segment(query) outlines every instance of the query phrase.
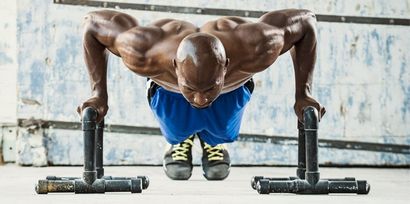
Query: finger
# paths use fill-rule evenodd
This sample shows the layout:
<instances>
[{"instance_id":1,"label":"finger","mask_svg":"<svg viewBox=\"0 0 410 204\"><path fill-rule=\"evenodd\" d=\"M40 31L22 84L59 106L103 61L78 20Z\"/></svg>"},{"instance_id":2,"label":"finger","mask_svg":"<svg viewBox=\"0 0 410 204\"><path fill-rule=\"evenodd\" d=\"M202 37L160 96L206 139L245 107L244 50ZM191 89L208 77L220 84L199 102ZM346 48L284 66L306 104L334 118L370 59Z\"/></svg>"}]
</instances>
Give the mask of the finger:
<instances>
[{"instance_id":1,"label":"finger","mask_svg":"<svg viewBox=\"0 0 410 204\"><path fill-rule=\"evenodd\" d=\"M98 116L96 120L97 123L100 123L102 119L98 114Z\"/></svg>"},{"instance_id":2,"label":"finger","mask_svg":"<svg viewBox=\"0 0 410 204\"><path fill-rule=\"evenodd\" d=\"M326 113L326 109L323 107L321 110L321 116L324 117L322 116Z\"/></svg>"},{"instance_id":3,"label":"finger","mask_svg":"<svg viewBox=\"0 0 410 204\"><path fill-rule=\"evenodd\" d=\"M99 116L99 121L100 123L103 119L104 121L104 118L106 115L108 111L109 107L107 106L105 106L101 108L101 112L99 112L98 118Z\"/></svg>"},{"instance_id":4,"label":"finger","mask_svg":"<svg viewBox=\"0 0 410 204\"><path fill-rule=\"evenodd\" d=\"M324 110L323 106L320 105L319 109L320 107L318 114L319 112L319 122L320 122L324 114Z\"/></svg>"},{"instance_id":5,"label":"finger","mask_svg":"<svg viewBox=\"0 0 410 204\"><path fill-rule=\"evenodd\" d=\"M101 110L100 109L95 107L94 105L90 104L86 107L88 107L94 109L97 113L96 122L98 123L100 121L101 115Z\"/></svg>"},{"instance_id":6,"label":"finger","mask_svg":"<svg viewBox=\"0 0 410 204\"><path fill-rule=\"evenodd\" d=\"M298 113L296 113L296 114L298 118L299 122L303 123L304 122L303 119L303 115L302 111L298 111Z\"/></svg>"},{"instance_id":7,"label":"finger","mask_svg":"<svg viewBox=\"0 0 410 204\"><path fill-rule=\"evenodd\" d=\"M320 104L314 104L315 109L317 110L318 118L319 122L320 122L322 115L322 108Z\"/></svg>"},{"instance_id":8,"label":"finger","mask_svg":"<svg viewBox=\"0 0 410 204\"><path fill-rule=\"evenodd\" d=\"M302 123L303 125L304 123L303 116L299 116L301 117L298 117L298 121Z\"/></svg>"},{"instance_id":9,"label":"finger","mask_svg":"<svg viewBox=\"0 0 410 204\"><path fill-rule=\"evenodd\" d=\"M83 103L79 106L78 105L78 110L77 110L80 116L80 117L81 122L83 117L82 113L83 115L83 111L87 106L87 105L85 102Z\"/></svg>"},{"instance_id":10,"label":"finger","mask_svg":"<svg viewBox=\"0 0 410 204\"><path fill-rule=\"evenodd\" d=\"M78 105L76 110L79 115L81 115L81 110L80 105L79 107Z\"/></svg>"},{"instance_id":11,"label":"finger","mask_svg":"<svg viewBox=\"0 0 410 204\"><path fill-rule=\"evenodd\" d=\"M294 105L293 109L294 107L294 112L297 117L298 121L303 122L301 121L300 112L297 106L296 105L295 103Z\"/></svg>"},{"instance_id":12,"label":"finger","mask_svg":"<svg viewBox=\"0 0 410 204\"><path fill-rule=\"evenodd\" d=\"M97 109L94 109L97 111L97 115L96 122L99 123L101 122L104 116L104 110L101 108Z\"/></svg>"}]
</instances>

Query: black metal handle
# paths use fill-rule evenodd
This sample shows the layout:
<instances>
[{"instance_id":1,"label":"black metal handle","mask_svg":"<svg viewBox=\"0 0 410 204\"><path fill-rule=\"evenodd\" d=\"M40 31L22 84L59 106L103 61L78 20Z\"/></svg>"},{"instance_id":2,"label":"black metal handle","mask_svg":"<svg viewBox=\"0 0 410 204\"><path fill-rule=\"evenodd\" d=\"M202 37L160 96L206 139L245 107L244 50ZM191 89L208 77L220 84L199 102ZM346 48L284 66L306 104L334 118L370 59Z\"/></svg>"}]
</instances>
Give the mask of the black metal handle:
<instances>
[{"instance_id":1,"label":"black metal handle","mask_svg":"<svg viewBox=\"0 0 410 204\"><path fill-rule=\"evenodd\" d=\"M252 188L256 189L260 194L279 193L315 194L342 193L347 193L368 194L370 190L370 185L364 180L357 180L352 177L329 179L320 179L318 160L318 135L319 119L318 111L313 107L309 106L304 109L303 114L304 118L303 123L298 121L299 136L298 139L298 160L297 177L279 178L270 178L259 176L252 177L251 184Z\"/></svg>"},{"instance_id":2,"label":"black metal handle","mask_svg":"<svg viewBox=\"0 0 410 204\"><path fill-rule=\"evenodd\" d=\"M83 111L82 120L82 126L84 141L84 167L83 178L86 183L91 184L97 179L96 167L95 146L95 139L96 121L98 114L98 113L95 109L90 107L86 107Z\"/></svg>"},{"instance_id":3,"label":"black metal handle","mask_svg":"<svg viewBox=\"0 0 410 204\"><path fill-rule=\"evenodd\" d=\"M318 114L317 110L313 107L310 106L304 109L304 131L305 135L306 167L305 178L311 185L315 185L319 181L320 177L318 159L318 136L317 132L318 128Z\"/></svg>"},{"instance_id":4,"label":"black metal handle","mask_svg":"<svg viewBox=\"0 0 410 204\"><path fill-rule=\"evenodd\" d=\"M103 120L97 124L96 127L96 135L95 142L96 148L95 150L96 164L97 178L101 179L104 175L103 160L103 138L104 124L104 120Z\"/></svg>"},{"instance_id":5,"label":"black metal handle","mask_svg":"<svg viewBox=\"0 0 410 204\"><path fill-rule=\"evenodd\" d=\"M104 120L98 123L97 122L98 113L94 108L88 107L83 110L82 119L82 126L84 141L84 170L82 179L77 177L63 177L49 176L44 180L39 180L35 188L36 192L39 194L45 194L53 192L64 192L87 193L123 192L128 191L132 193L141 193L143 189L147 189L149 185L149 178L144 176L132 177L118 177L104 176L103 161L103 138Z\"/></svg>"},{"instance_id":6,"label":"black metal handle","mask_svg":"<svg viewBox=\"0 0 410 204\"><path fill-rule=\"evenodd\" d=\"M317 109L311 106L309 106L305 108L303 113L304 119L304 129L307 130L311 130L309 129L316 130L317 130L319 126L318 112Z\"/></svg>"}]
</instances>

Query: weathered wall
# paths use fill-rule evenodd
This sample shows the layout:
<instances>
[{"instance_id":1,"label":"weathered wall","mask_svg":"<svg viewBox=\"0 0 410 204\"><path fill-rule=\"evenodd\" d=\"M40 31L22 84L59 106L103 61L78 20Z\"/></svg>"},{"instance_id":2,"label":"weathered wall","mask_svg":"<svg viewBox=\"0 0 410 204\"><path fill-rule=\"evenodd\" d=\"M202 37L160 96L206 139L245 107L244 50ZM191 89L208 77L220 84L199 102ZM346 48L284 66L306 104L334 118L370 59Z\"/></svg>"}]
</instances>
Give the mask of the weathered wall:
<instances>
[{"instance_id":1,"label":"weathered wall","mask_svg":"<svg viewBox=\"0 0 410 204\"><path fill-rule=\"evenodd\" d=\"M327 112L321 123L320 137L328 139L398 144L410 144L410 71L409 66L410 56L408 52L410 47L409 26L372 25L318 22L318 58L314 78L314 96L327 108ZM81 47L82 17L88 12L98 8L54 4L49 1L37 1L22 0L17 2L17 12L18 78L17 82L18 94L17 118L33 118L46 120L79 121L75 107L90 96L87 74L83 60ZM256 89L245 115L241 132L248 133L287 136L296 136L296 118L293 112L294 94L294 84L293 69L289 55L285 54L268 70L255 76ZM120 1L173 5L237 9L260 10L272 10L284 8L307 8L321 14L380 16L410 18L410 1L396 1L369 0L360 2L336 0L332 1L233 1L199 1L179 1ZM124 67L120 59L111 56L109 62L108 81L110 111L106 119L106 123L138 126L157 126L145 99L145 79L134 75ZM36 150L28 149L30 136L23 131L19 135L19 148L24 149L18 158L18 162L31 165L33 161L30 156L34 153L54 164L81 164L81 146L78 140L79 131L50 130L43 133L44 139L36 139ZM165 143L160 137L151 141L141 136L126 135L122 138L118 135L109 135L120 139L108 139L106 158L112 164L120 164L161 163L161 157ZM296 146L280 146L240 142L230 145L234 163L249 164L296 164ZM384 164L397 165L410 164L409 154L401 154L344 150L324 149L320 151L322 163L351 164ZM179 14L122 10L136 17L143 26L156 19L170 17L190 21L199 26L208 20L217 18L214 16ZM152 159L144 160L137 149L142 147L146 155L160 155ZM115 156L108 156L110 151L125 152ZM122 143L130 146L115 149ZM124 154L130 155L122 162L117 160L124 159ZM47 151L43 152L42 146L46 146ZM0 48L0 66L2 61Z\"/></svg>"},{"instance_id":2,"label":"weathered wall","mask_svg":"<svg viewBox=\"0 0 410 204\"><path fill-rule=\"evenodd\" d=\"M16 22L17 18L17 3L13 0L0 1L0 75L0 163L14 161L16 153L15 146L16 137L17 105L17 39L16 35L17 31L17 26Z\"/></svg>"},{"instance_id":3,"label":"weathered wall","mask_svg":"<svg viewBox=\"0 0 410 204\"><path fill-rule=\"evenodd\" d=\"M16 119L17 105L17 62L17 40L16 36L17 30L16 24L17 14L17 3L12 0L6 0L0 2L0 15L1 13L0 21L0 88L0 123L4 123L15 124Z\"/></svg>"},{"instance_id":4,"label":"weathered wall","mask_svg":"<svg viewBox=\"0 0 410 204\"><path fill-rule=\"evenodd\" d=\"M407 18L409 17L410 1L406 0L395 0L391 1L375 0L363 0L359 1L355 0L319 0L315 1L307 0L279 0L275 1L269 0L237 0L233 1L213 0L198 0L190 1L186 0L181 1L167 0L112 0L111 2L143 3L147 3L161 5L188 6L206 8L222 8L244 10L256 10L265 11L292 8L300 8L309 9L317 13L321 14L342 15L363 16L392 17ZM96 0L100 2L104 0Z\"/></svg>"}]
</instances>

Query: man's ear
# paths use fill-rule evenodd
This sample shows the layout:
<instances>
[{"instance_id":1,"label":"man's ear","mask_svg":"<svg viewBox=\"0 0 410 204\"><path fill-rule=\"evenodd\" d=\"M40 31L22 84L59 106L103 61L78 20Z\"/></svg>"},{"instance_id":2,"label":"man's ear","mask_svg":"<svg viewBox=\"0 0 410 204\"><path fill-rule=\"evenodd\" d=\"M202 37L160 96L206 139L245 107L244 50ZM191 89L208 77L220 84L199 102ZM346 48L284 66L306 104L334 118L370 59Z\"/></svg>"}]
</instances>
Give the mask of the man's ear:
<instances>
[{"instance_id":1,"label":"man's ear","mask_svg":"<svg viewBox=\"0 0 410 204\"><path fill-rule=\"evenodd\" d=\"M174 68L177 68L177 64L176 59L173 59L172 61Z\"/></svg>"}]
</instances>

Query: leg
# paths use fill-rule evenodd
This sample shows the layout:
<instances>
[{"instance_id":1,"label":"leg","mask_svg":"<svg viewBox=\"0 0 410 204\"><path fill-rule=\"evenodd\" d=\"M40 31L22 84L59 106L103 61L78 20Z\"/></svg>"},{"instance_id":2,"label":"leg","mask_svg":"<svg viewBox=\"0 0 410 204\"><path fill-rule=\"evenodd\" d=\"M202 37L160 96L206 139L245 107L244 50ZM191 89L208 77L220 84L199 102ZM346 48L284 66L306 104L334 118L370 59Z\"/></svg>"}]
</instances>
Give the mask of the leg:
<instances>
[{"instance_id":1,"label":"leg","mask_svg":"<svg viewBox=\"0 0 410 204\"><path fill-rule=\"evenodd\" d=\"M194 134L183 141L177 144L171 146L166 152L163 159L163 166L165 174L170 178L174 180L187 180L191 177L193 165L192 164L192 149L194 138ZM147 99L150 106L152 109L151 102L155 94L161 94L156 92L160 86L153 82L152 80L148 79L147 84ZM152 110L155 111L155 109Z\"/></svg>"}]
</instances>

